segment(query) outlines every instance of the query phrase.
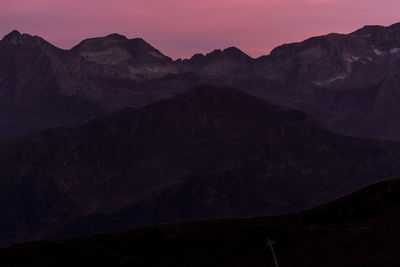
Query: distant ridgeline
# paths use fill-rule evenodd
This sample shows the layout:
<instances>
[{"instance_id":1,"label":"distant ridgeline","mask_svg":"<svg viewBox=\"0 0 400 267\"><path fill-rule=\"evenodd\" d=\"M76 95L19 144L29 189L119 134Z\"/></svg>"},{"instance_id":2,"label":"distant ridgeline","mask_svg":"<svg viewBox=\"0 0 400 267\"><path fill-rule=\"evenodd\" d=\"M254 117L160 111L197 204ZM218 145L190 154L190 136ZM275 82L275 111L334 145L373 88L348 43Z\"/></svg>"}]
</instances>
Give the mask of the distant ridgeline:
<instances>
[{"instance_id":1,"label":"distant ridgeline","mask_svg":"<svg viewBox=\"0 0 400 267\"><path fill-rule=\"evenodd\" d=\"M59 49L39 37L13 31L0 42L0 97L0 138L19 135L49 127L77 125L94 118L103 116L127 107L140 107L170 97L201 84L215 84L232 86L279 105L303 110L337 133L369 138L400 140L400 115L397 104L400 100L398 95L400 58L400 23L388 27L378 26L367 26L349 34L331 34L311 38L299 43L287 44L277 47L268 55L255 59L233 47L222 50L216 50L206 55L198 54L189 59L173 61L140 38L132 39L116 34L85 40L70 50Z\"/></svg>"}]
</instances>

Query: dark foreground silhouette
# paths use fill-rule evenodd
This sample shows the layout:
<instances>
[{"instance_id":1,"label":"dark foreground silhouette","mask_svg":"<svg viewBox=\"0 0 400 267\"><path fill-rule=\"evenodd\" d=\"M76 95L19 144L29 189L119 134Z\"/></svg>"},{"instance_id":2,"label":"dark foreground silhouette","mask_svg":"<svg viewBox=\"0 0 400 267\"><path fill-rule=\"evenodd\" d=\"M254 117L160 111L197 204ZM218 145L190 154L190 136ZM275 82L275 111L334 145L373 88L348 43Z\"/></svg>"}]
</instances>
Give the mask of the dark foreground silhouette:
<instances>
[{"instance_id":1,"label":"dark foreground silhouette","mask_svg":"<svg viewBox=\"0 0 400 267\"><path fill-rule=\"evenodd\" d=\"M270 238L275 241L274 246L280 266L399 266L400 262L400 200L398 196L400 192L400 180L391 180L374 184L333 202L305 211L281 216L227 220L216 220L171 224L137 229L129 231L110 234L100 234L76 238L44 241L16 245L8 248L0 249L0 266L7 266L275 266L270 249L266 242Z\"/></svg>"}]
</instances>

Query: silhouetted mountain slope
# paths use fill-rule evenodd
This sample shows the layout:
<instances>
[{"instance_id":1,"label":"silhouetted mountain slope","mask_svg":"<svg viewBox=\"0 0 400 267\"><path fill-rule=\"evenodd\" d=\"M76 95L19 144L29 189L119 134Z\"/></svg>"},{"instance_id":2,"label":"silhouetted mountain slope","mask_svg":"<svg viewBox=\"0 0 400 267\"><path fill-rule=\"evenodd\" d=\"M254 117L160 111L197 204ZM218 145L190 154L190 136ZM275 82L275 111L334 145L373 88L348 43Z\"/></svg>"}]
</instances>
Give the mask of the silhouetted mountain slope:
<instances>
[{"instance_id":1,"label":"silhouetted mountain slope","mask_svg":"<svg viewBox=\"0 0 400 267\"><path fill-rule=\"evenodd\" d=\"M90 265L103 266L275 266L267 240L271 237L280 266L398 266L400 262L398 251L400 247L399 233L400 203L398 196L400 192L400 180L391 180L369 186L333 202L302 212L279 216L230 220L217 220L182 223L141 228L119 233L103 234L67 239L42 241L11 246L0 250L0 262L2 266L86 266Z\"/></svg>"},{"instance_id":2,"label":"silhouetted mountain slope","mask_svg":"<svg viewBox=\"0 0 400 267\"><path fill-rule=\"evenodd\" d=\"M126 110L108 118L98 119L80 127L51 129L0 143L0 187L2 220L0 220L0 237L6 243L30 239L124 229L137 225L145 225L164 222L205 218L251 216L279 213L301 209L327 201L371 182L400 175L400 145L393 142L381 142L335 135L299 111L283 109L231 88L203 86L188 91L175 97L138 109Z\"/></svg>"}]
</instances>

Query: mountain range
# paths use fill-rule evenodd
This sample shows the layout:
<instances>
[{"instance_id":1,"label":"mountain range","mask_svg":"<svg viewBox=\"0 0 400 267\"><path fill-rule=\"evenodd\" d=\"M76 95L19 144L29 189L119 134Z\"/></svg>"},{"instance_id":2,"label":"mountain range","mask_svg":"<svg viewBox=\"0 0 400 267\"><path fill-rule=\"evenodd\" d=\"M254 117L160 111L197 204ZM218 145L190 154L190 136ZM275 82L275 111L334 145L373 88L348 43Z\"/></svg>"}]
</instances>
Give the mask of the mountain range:
<instances>
[{"instance_id":1,"label":"mountain range","mask_svg":"<svg viewBox=\"0 0 400 267\"><path fill-rule=\"evenodd\" d=\"M386 238L389 231L398 231L394 224L398 217L398 201L394 200L398 187L398 180L383 182L326 205L309 209L340 197L374 182L400 177L400 114L398 110L400 78L400 23L388 26L367 26L349 34L330 34L275 48L269 55L253 59L235 47L194 55L191 59L173 60L140 38L130 39L118 34L84 40L70 50L57 48L42 38L13 31L0 40L0 247L20 242L118 231L158 224L209 219L220 220L156 226L108 236L69 239L83 245L93 238L91 252L105 251L104 261L147 266L150 245L156 244L158 252L165 245L183 253L182 258L162 253L154 260L168 263L178 258L185 267L191 259L202 265L202 261L241 266L271 264L266 248L257 247L268 237L257 233L265 230L271 238L284 244L276 249L283 263L293 266L296 260L312 267L311 257L332 266L343 266L345 253L355 253L354 263L383 260L389 263L398 261L387 242L378 254L370 250L364 261L358 244L380 250L377 244L371 244L376 230ZM48 241L11 247L0 251L1 258L29 251L46 251L48 244L71 241ZM215 242L216 252L225 244L226 250L202 259L199 255L211 253L201 247L184 247L184 242ZM115 251L114 237L131 240L136 253ZM36 253L22 260L53 262L53 257L42 257ZM236 256L231 253L240 241L255 242L253 246L246 244ZM284 214L279 216L231 221L224 219ZM339 250L339 240L348 243L352 250ZM148 242L142 251L135 242ZM55 249L56 255L61 257L65 251ZM299 245L305 237L306 247ZM240 237L227 237L231 232ZM398 239L391 239L396 247ZM330 251L324 250L325 241Z\"/></svg>"},{"instance_id":2,"label":"mountain range","mask_svg":"<svg viewBox=\"0 0 400 267\"><path fill-rule=\"evenodd\" d=\"M69 50L59 49L39 37L13 31L0 41L0 99L1 108L0 133L1 138L17 136L48 127L77 125L100 116L105 116L126 107L141 107L172 96L199 85L211 84L232 86L278 105L303 110L335 132L347 135L380 139L400 140L399 113L397 108L400 58L400 23L388 27L378 26L367 26L349 34L331 34L311 38L299 43L287 44L276 48L268 55L253 59L235 47L222 50L216 50L206 55L198 54L189 59L174 61L141 39L128 39L122 35L112 34L105 37L88 39Z\"/></svg>"},{"instance_id":3,"label":"mountain range","mask_svg":"<svg viewBox=\"0 0 400 267\"><path fill-rule=\"evenodd\" d=\"M174 97L137 109L128 109L102 119L97 119L78 127L49 129L0 143L0 183L1 209L0 237L4 244L33 239L121 230L136 226L198 219L266 215L298 210L323 203L375 181L400 176L400 143L369 140L343 136L334 134L301 111L284 109L235 89L227 87L201 86L187 91Z\"/></svg>"}]
</instances>

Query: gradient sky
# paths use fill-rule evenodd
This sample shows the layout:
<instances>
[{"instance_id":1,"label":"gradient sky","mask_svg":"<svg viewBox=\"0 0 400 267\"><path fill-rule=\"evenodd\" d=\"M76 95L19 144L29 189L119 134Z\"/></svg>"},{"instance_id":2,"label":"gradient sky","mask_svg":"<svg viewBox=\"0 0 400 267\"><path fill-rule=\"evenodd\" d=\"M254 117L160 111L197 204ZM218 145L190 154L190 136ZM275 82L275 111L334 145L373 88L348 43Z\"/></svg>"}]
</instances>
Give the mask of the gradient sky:
<instances>
[{"instance_id":1,"label":"gradient sky","mask_svg":"<svg viewBox=\"0 0 400 267\"><path fill-rule=\"evenodd\" d=\"M400 21L400 0L199 0L56 0L0 0L0 35L4 35L14 29L34 35L39 35L61 48L71 48L84 38L101 36L116 32L123 34L130 38L141 37L166 54L174 58L187 58L198 52L205 53L217 48L236 46L253 57L268 54L270 50L280 44L303 40L309 37L334 32L347 33L368 24L389 25Z\"/></svg>"}]
</instances>

